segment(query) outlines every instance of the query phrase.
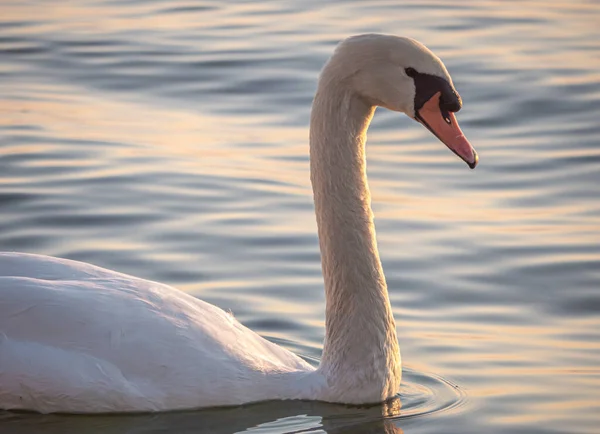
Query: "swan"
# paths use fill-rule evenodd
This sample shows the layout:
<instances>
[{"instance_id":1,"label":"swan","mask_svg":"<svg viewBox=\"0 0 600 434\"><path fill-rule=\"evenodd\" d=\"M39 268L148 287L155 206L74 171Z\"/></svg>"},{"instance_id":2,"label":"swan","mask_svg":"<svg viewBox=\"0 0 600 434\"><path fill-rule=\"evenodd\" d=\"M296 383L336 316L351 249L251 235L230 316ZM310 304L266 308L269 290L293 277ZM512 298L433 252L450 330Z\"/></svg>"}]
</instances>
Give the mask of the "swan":
<instances>
[{"instance_id":1,"label":"swan","mask_svg":"<svg viewBox=\"0 0 600 434\"><path fill-rule=\"evenodd\" d=\"M289 351L259 336L222 310L172 287L75 261L25 253L0 253L0 409L74 413L149 412L235 405L257 401L295 399L354 404L382 402L398 394L401 380L401 361L393 314L377 248L366 173L365 148L366 132L377 105L403 113L421 123L473 169L479 158L459 128L454 114L463 104L442 61L422 44L412 39L388 35L369 34L351 37L341 42L321 72L310 118L310 166L326 296L326 332L321 363L317 369Z\"/></svg>"}]
</instances>

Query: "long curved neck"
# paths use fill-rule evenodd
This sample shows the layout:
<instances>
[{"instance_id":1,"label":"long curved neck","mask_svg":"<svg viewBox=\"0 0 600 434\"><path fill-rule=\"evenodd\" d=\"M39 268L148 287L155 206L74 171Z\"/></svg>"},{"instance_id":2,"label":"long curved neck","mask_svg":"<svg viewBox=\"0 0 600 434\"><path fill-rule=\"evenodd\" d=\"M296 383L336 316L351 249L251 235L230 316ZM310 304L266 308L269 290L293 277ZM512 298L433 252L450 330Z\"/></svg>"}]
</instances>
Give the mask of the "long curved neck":
<instances>
[{"instance_id":1,"label":"long curved neck","mask_svg":"<svg viewBox=\"0 0 600 434\"><path fill-rule=\"evenodd\" d=\"M310 137L310 154L311 174L326 295L326 336L320 369L335 394L331 400L345 399L349 402L381 401L397 393L401 376L400 358L394 320L382 267L377 248L366 171L365 148L366 132L375 109L342 84L322 77L312 107ZM363 398L353 398L357 394Z\"/></svg>"}]
</instances>

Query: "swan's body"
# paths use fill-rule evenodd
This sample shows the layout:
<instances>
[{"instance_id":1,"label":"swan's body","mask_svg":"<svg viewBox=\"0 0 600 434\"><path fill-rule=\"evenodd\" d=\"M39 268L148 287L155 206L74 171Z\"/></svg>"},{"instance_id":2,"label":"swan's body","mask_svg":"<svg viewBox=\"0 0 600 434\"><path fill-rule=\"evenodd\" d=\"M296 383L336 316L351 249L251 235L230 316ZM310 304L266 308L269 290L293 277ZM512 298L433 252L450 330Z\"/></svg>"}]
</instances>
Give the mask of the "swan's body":
<instances>
[{"instance_id":1,"label":"swan's body","mask_svg":"<svg viewBox=\"0 0 600 434\"><path fill-rule=\"evenodd\" d=\"M311 116L311 170L326 292L326 336L322 361L317 370L290 352L258 336L222 310L168 286L143 280L83 263L43 256L15 253L0 254L0 408L33 410L43 412L102 412L155 411L235 404L271 399L307 399L349 403L380 402L399 393L401 365L393 315L377 250L366 173L364 146L366 131L376 104L404 112L420 120L473 168L477 157L460 132L452 112L461 107L449 76L440 60L421 44L409 39L378 35L366 35L349 39L340 45L322 72Z\"/></svg>"},{"instance_id":2,"label":"swan's body","mask_svg":"<svg viewBox=\"0 0 600 434\"><path fill-rule=\"evenodd\" d=\"M0 349L0 403L3 408L28 408L43 412L68 410L72 412L148 411L235 404L273 398L306 398L310 392L310 385L302 378L315 369L294 354L262 338L242 325L227 312L168 286L136 278L79 262L43 256L22 254L0 254L0 277L1 290ZM306 392L285 388L291 384L306 386Z\"/></svg>"}]
</instances>

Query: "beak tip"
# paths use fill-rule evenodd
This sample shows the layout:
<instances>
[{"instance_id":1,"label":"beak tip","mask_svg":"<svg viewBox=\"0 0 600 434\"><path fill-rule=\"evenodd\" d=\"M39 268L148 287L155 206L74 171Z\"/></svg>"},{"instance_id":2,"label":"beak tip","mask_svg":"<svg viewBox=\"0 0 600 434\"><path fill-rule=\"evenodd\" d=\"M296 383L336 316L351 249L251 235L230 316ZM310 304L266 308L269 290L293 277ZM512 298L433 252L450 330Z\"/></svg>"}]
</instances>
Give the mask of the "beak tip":
<instances>
[{"instance_id":1,"label":"beak tip","mask_svg":"<svg viewBox=\"0 0 600 434\"><path fill-rule=\"evenodd\" d=\"M474 157L473 162L467 162L468 165L470 169L474 169L477 165L479 161L479 159L478 155L474 149L473 151L473 155Z\"/></svg>"}]
</instances>

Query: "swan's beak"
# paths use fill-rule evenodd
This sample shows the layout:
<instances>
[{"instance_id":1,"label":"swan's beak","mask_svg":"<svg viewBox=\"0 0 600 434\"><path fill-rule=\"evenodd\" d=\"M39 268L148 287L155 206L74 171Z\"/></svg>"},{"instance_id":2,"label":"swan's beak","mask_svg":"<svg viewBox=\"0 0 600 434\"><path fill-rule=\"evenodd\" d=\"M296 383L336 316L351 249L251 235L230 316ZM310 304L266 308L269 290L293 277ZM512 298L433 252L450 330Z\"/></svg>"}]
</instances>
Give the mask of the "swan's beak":
<instances>
[{"instance_id":1,"label":"swan's beak","mask_svg":"<svg viewBox=\"0 0 600 434\"><path fill-rule=\"evenodd\" d=\"M440 91L429 99L416 113L415 119L426 127L453 152L469 165L471 169L475 168L478 162L478 156L473 148L462 132L460 128L453 112L447 112L443 113L440 107Z\"/></svg>"}]
</instances>

